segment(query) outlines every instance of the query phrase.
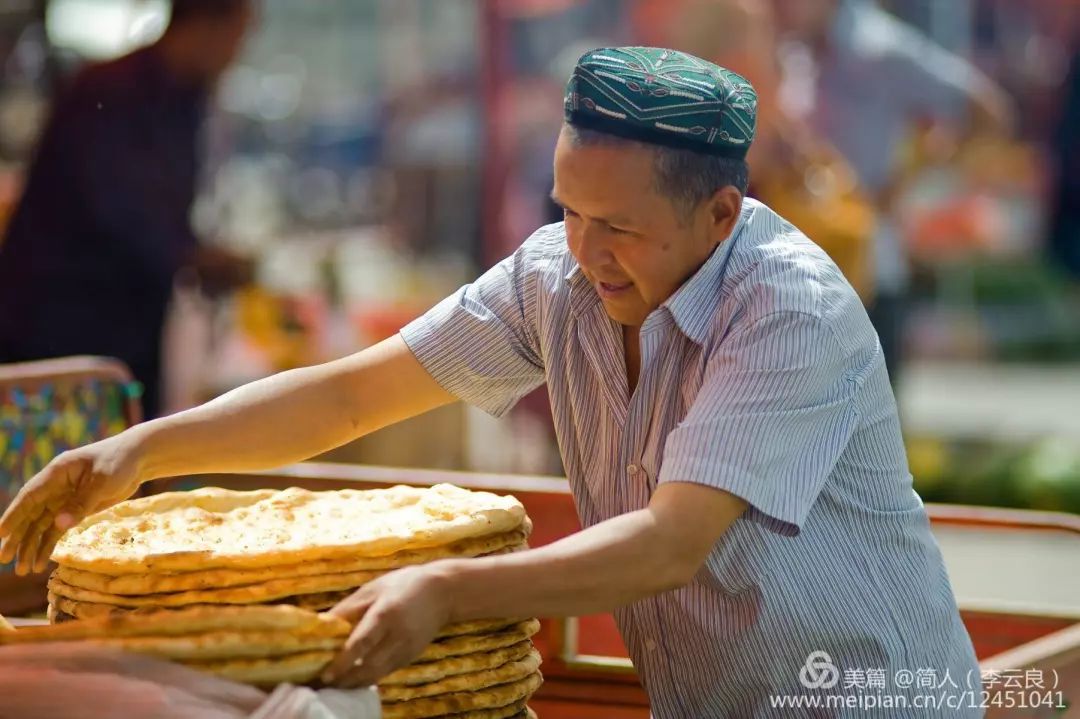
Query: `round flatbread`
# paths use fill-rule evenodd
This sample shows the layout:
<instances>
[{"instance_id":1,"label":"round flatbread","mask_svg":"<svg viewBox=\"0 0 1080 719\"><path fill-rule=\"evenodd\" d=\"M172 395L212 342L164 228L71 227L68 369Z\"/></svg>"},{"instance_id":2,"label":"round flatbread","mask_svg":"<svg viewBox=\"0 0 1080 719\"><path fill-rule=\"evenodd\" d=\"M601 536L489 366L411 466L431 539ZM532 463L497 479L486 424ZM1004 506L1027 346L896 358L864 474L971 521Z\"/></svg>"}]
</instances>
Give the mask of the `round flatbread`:
<instances>
[{"instance_id":1,"label":"round flatbread","mask_svg":"<svg viewBox=\"0 0 1080 719\"><path fill-rule=\"evenodd\" d=\"M449 657L439 660L415 663L392 672L380 681L380 687L387 687L395 685L412 686L436 682L454 676L491 669L528 656L533 648L531 641L524 640L510 646L485 652Z\"/></svg>"},{"instance_id":2,"label":"round flatbread","mask_svg":"<svg viewBox=\"0 0 1080 719\"><path fill-rule=\"evenodd\" d=\"M529 719L529 713L524 700L520 700L504 707L499 707L488 709L481 709L458 713L443 715L437 719ZM383 717L385 719L386 715L384 710Z\"/></svg>"},{"instance_id":3,"label":"round flatbread","mask_svg":"<svg viewBox=\"0 0 1080 719\"><path fill-rule=\"evenodd\" d=\"M211 609L234 605L201 604L175 608L149 607L134 608L74 600L51 593L48 598L49 622L54 623L77 619L90 619L131 614L143 614L161 611L177 611L196 608ZM470 621L448 625L437 633L437 639L461 636L498 633L523 622L519 619L489 619ZM235 605L245 607L262 606L295 606L299 608L317 612L333 608L352 592L344 591L287 597L267 605Z\"/></svg>"},{"instance_id":4,"label":"round flatbread","mask_svg":"<svg viewBox=\"0 0 1080 719\"><path fill-rule=\"evenodd\" d=\"M274 657L322 650L339 652L345 641L344 636L328 636L311 633L303 634L280 632L211 632L185 636L149 637L133 637L110 639L90 639L82 641L88 644L178 661L199 660L253 659Z\"/></svg>"},{"instance_id":5,"label":"round flatbread","mask_svg":"<svg viewBox=\"0 0 1080 719\"><path fill-rule=\"evenodd\" d=\"M520 700L509 705L492 709L483 709L459 713L444 715L438 719L536 719L535 714L530 714L530 710L525 704L525 700Z\"/></svg>"},{"instance_id":6,"label":"round flatbread","mask_svg":"<svg viewBox=\"0 0 1080 719\"><path fill-rule=\"evenodd\" d=\"M104 593L69 585L55 575L50 578L47 588L56 595L84 602L130 607L178 607L195 604L259 604L273 602L295 595L349 591L354 590L383 574L383 572L355 572L336 575L321 575L271 580L257 585L131 596Z\"/></svg>"},{"instance_id":7,"label":"round flatbread","mask_svg":"<svg viewBox=\"0 0 1080 719\"><path fill-rule=\"evenodd\" d=\"M112 575L60 565L53 575L68 585L107 594L126 595L140 595L257 585L273 580L321 575L338 575L357 572L379 572L449 558L465 558L524 548L532 524L526 521L521 527L512 531L479 537L471 537L444 546L402 551L383 557L357 557L327 560L317 560L273 567L246 569L210 569L181 572L147 573Z\"/></svg>"},{"instance_id":8,"label":"round flatbread","mask_svg":"<svg viewBox=\"0 0 1080 719\"><path fill-rule=\"evenodd\" d=\"M121 637L171 637L213 632L261 632L287 634L307 634L322 637L348 637L352 626L345 620L333 615L317 613L290 606L259 606L239 607L211 606L172 610L133 612L65 623L25 627L14 632L0 634L0 644L67 641L91 639L113 639Z\"/></svg>"},{"instance_id":9,"label":"round flatbread","mask_svg":"<svg viewBox=\"0 0 1080 719\"><path fill-rule=\"evenodd\" d=\"M522 619L500 618L502 619L484 619L455 623L447 625L438 633L437 638L495 633L526 621Z\"/></svg>"},{"instance_id":10,"label":"round flatbread","mask_svg":"<svg viewBox=\"0 0 1080 719\"><path fill-rule=\"evenodd\" d=\"M322 611L334 607L343 599L351 594L351 591L303 595L285 598L266 604L231 605L219 604L199 604L176 607L158 607L150 606L137 608L73 600L50 593L49 597L50 605L58 619L62 620L63 616L82 619L106 616L116 616L133 613L145 613L157 611L174 611L191 608L209 608L229 606L293 606L313 611Z\"/></svg>"},{"instance_id":11,"label":"round flatbread","mask_svg":"<svg viewBox=\"0 0 1080 719\"><path fill-rule=\"evenodd\" d=\"M516 644L535 635L540 630L540 622L534 619L530 619L511 626L501 631L489 634L450 637L436 641L426 647L416 661L420 662L431 661L451 657L491 651Z\"/></svg>"},{"instance_id":12,"label":"round flatbread","mask_svg":"<svg viewBox=\"0 0 1080 719\"><path fill-rule=\"evenodd\" d=\"M48 597L49 605L58 616L65 615L77 620L94 619L132 615L142 615L160 612L173 612L194 609L218 609L233 605L190 605L185 607L171 608L149 607L134 608L75 601L49 592ZM290 606L292 605L274 604L272 605L242 605L245 606Z\"/></svg>"},{"instance_id":13,"label":"round flatbread","mask_svg":"<svg viewBox=\"0 0 1080 719\"><path fill-rule=\"evenodd\" d=\"M480 710L487 710L505 708L509 712L502 716L512 716L524 709L525 703L542 684L542 676L538 671L526 678L500 685L477 690L451 693L399 702L383 702L383 719L424 719Z\"/></svg>"},{"instance_id":14,"label":"round flatbread","mask_svg":"<svg viewBox=\"0 0 1080 719\"><path fill-rule=\"evenodd\" d=\"M184 661L184 665L230 680L262 687L269 687L282 683L307 684L315 681L336 655L335 651L312 651L278 657L259 659L235 659L211 661Z\"/></svg>"},{"instance_id":15,"label":"round flatbread","mask_svg":"<svg viewBox=\"0 0 1080 719\"><path fill-rule=\"evenodd\" d=\"M441 484L426 488L401 485L385 489L314 492L298 488L241 492L215 488L165 493L127 501L88 517L66 533L57 545L52 558L61 565L111 575L145 572L179 572L217 568L249 569L296 564L309 561L384 556L407 550L444 546L461 540L513 531L523 524L525 509L514 497L471 491L453 485Z\"/></svg>"},{"instance_id":16,"label":"round flatbread","mask_svg":"<svg viewBox=\"0 0 1080 719\"><path fill-rule=\"evenodd\" d=\"M540 653L533 648L522 658L510 661L496 667L461 674L422 684L410 686L381 683L379 689L380 696L384 702L400 702L438 695L460 692L471 692L525 679L537 672L541 663Z\"/></svg>"}]
</instances>

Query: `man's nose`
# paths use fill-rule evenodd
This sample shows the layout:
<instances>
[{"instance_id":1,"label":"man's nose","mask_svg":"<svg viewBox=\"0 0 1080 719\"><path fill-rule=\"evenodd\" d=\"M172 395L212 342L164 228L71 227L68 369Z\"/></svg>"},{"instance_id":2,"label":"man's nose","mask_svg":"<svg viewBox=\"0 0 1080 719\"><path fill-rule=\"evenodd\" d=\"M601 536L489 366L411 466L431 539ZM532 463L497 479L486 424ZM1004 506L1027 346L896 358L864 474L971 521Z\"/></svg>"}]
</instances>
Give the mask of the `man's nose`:
<instances>
[{"instance_id":1,"label":"man's nose","mask_svg":"<svg viewBox=\"0 0 1080 719\"><path fill-rule=\"evenodd\" d=\"M601 223L586 222L579 232L578 248L579 263L587 267L596 267L610 264L613 258L611 251L609 234L607 230Z\"/></svg>"}]
</instances>

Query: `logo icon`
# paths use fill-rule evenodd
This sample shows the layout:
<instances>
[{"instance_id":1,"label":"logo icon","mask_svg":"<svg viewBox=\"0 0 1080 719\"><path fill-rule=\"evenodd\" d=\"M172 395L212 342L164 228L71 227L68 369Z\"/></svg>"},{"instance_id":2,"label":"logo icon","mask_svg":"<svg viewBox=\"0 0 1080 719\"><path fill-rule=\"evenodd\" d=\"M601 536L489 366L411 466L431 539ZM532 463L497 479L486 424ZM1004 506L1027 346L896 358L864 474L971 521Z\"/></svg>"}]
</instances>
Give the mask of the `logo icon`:
<instances>
[{"instance_id":1,"label":"logo icon","mask_svg":"<svg viewBox=\"0 0 1080 719\"><path fill-rule=\"evenodd\" d=\"M832 662L830 655L823 651L818 650L810 653L799 673L799 679L803 686L809 689L830 689L838 683L840 676L839 670Z\"/></svg>"}]
</instances>

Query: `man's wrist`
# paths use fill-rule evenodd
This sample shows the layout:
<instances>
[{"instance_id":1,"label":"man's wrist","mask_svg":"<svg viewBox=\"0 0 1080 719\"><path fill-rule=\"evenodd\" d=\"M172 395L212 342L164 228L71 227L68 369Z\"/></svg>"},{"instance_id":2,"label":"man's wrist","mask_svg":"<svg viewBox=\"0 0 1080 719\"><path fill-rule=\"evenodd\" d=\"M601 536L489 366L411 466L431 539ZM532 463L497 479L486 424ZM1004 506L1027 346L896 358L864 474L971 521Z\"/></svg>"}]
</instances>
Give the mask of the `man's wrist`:
<instances>
[{"instance_id":1,"label":"man's wrist","mask_svg":"<svg viewBox=\"0 0 1080 719\"><path fill-rule=\"evenodd\" d=\"M124 441L122 451L127 455L127 459L134 471L140 485L145 482L163 477L169 474L162 469L160 458L156 456L155 447L160 446L160 420L152 420L151 421L134 426L117 438Z\"/></svg>"},{"instance_id":2,"label":"man's wrist","mask_svg":"<svg viewBox=\"0 0 1080 719\"><path fill-rule=\"evenodd\" d=\"M467 581L468 567L468 560L452 559L445 559L429 565L432 579L432 590L444 598L447 609L449 624L475 618L471 615L468 598L462 589Z\"/></svg>"}]
</instances>

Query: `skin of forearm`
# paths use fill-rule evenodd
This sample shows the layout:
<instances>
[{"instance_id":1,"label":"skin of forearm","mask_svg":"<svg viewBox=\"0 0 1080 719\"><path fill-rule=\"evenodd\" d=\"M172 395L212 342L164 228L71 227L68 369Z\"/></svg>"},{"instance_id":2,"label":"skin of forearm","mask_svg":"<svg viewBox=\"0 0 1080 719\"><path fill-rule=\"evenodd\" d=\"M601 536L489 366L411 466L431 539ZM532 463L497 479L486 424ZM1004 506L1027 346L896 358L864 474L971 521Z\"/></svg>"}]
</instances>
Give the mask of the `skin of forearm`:
<instances>
[{"instance_id":1,"label":"skin of forearm","mask_svg":"<svg viewBox=\"0 0 1080 719\"><path fill-rule=\"evenodd\" d=\"M349 407L340 395L335 377L319 366L289 371L245 385L196 408L141 425L135 432L141 439L141 474L145 480L180 474L247 471L269 468L302 460L346 442L360 431L349 420Z\"/></svg>"},{"instance_id":2,"label":"skin of forearm","mask_svg":"<svg viewBox=\"0 0 1080 719\"><path fill-rule=\"evenodd\" d=\"M255 471L301 461L381 428L451 401L455 398L441 391L427 375L417 376L386 359L401 348L399 337L358 354L320 365L287 371L244 385L196 408L140 425L132 429L142 481L184 474Z\"/></svg>"},{"instance_id":3,"label":"skin of forearm","mask_svg":"<svg viewBox=\"0 0 1080 719\"><path fill-rule=\"evenodd\" d=\"M450 599L451 622L501 616L573 616L607 611L662 592L678 588L688 583L704 560L704 555L694 551L681 551L676 548L677 537L664 530L656 515L649 509L642 509L606 521L544 547L499 556L439 562L432 570Z\"/></svg>"}]
</instances>

